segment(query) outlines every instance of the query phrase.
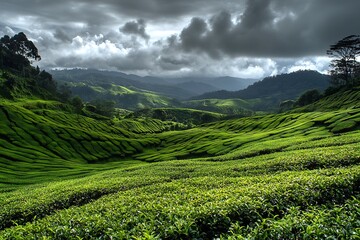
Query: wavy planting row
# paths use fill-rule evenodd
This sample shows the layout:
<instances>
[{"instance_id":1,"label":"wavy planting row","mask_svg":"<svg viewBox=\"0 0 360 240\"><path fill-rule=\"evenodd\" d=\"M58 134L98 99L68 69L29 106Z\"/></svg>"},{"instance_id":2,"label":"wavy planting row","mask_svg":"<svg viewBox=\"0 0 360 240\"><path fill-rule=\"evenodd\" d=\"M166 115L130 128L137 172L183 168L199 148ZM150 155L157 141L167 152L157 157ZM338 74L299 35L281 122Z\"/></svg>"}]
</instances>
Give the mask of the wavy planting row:
<instances>
[{"instance_id":1,"label":"wavy planting row","mask_svg":"<svg viewBox=\"0 0 360 240\"><path fill-rule=\"evenodd\" d=\"M1 238L11 239L47 237L57 239L93 238L114 239L146 238L161 239L199 238L212 239L228 232L233 224L237 223L243 226L252 226L263 218L287 215L291 207L306 209L311 206L328 204L341 203L359 193L360 179L360 170L359 165L351 168L308 171L286 172L277 175L267 176L235 178L229 177L203 177L180 179L111 194L83 206L71 208L57 212L52 215L39 220L34 219L31 223L6 229L0 233Z\"/></svg>"},{"instance_id":2,"label":"wavy planting row","mask_svg":"<svg viewBox=\"0 0 360 240\"><path fill-rule=\"evenodd\" d=\"M207 188L221 188L226 185L227 181L234 182L234 188L241 187L245 189L255 184L264 177L268 181L273 182L272 178L279 180L278 174L284 172L285 177L287 171L296 176L297 171L316 170L305 174L323 174L325 168L351 167L354 171L355 176L360 161L359 148L355 143L342 146L318 148L315 153L304 150L291 151L287 154L277 153L236 161L223 162L179 161L166 162L118 170L109 171L83 179L60 182L38 187L34 186L30 192L28 188L0 195L0 203L2 207L0 211L0 216L3 228L16 224L23 224L32 220L35 216L39 218L51 214L56 210L82 205L107 195L150 185L164 184L175 181L181 181L185 184L188 182L197 185L196 179L203 179L202 184L206 184ZM342 170L329 170L325 175L341 177Z\"/></svg>"}]
</instances>

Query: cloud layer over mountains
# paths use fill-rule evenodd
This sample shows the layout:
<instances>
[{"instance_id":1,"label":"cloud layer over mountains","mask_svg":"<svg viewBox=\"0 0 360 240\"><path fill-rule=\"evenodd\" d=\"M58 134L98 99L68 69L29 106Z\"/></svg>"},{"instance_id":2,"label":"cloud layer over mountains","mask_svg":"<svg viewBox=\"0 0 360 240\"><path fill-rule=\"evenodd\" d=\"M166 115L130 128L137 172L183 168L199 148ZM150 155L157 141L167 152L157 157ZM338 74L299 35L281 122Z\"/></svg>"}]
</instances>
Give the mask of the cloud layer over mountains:
<instances>
[{"instance_id":1,"label":"cloud layer over mountains","mask_svg":"<svg viewBox=\"0 0 360 240\"><path fill-rule=\"evenodd\" d=\"M109 0L99 1L89 0L65 1L45 0L3 0L0 12L0 33L10 35L23 30L37 45L43 58L39 64L43 67L86 67L116 70L145 75L161 75L165 76L186 75L231 75L239 77L257 77L300 69L310 69L326 71L329 60L324 56L328 47L347 35L359 34L360 16L360 1L356 0L300 0L187 0L179 1L157 0Z\"/></svg>"}]
</instances>

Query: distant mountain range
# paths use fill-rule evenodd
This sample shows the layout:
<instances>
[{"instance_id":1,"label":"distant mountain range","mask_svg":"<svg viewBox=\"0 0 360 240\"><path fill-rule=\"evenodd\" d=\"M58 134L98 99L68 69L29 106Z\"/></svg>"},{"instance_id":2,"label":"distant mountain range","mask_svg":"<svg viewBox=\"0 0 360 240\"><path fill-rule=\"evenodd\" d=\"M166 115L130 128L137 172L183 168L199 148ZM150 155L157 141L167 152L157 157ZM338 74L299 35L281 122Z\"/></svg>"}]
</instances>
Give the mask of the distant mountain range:
<instances>
[{"instance_id":1,"label":"distant mountain range","mask_svg":"<svg viewBox=\"0 0 360 240\"><path fill-rule=\"evenodd\" d=\"M223 113L242 113L247 110L254 111L277 111L279 103L285 100L295 100L304 92L311 89L317 89L321 91L325 89L329 86L329 76L321 74L315 71L300 71L287 74L278 75L273 77L267 77L260 81L253 79L245 79L229 77L203 77L161 78L148 76L144 77L117 72L88 69L74 69L70 70L57 70L51 71L53 78L61 83L68 83L73 93L79 96L86 101L91 101L97 99L103 99L115 101L117 107L135 110L135 109L159 107L190 107L203 110L211 110ZM206 101L205 106L203 101L194 101L205 99L227 99L232 101ZM193 101L185 101L189 99Z\"/></svg>"},{"instance_id":2,"label":"distant mountain range","mask_svg":"<svg viewBox=\"0 0 360 240\"><path fill-rule=\"evenodd\" d=\"M101 84L112 84L149 91L168 97L183 100L209 92L221 90L231 90L233 91L243 89L257 80L253 79L245 79L229 77L221 77L215 78L208 77L200 78L202 77L167 78L163 78L147 76L143 77L135 75L111 71L103 71L91 69L73 69L71 70L52 70L51 73L57 81L61 82L76 83L82 83L93 86Z\"/></svg>"},{"instance_id":3,"label":"distant mountain range","mask_svg":"<svg viewBox=\"0 0 360 240\"><path fill-rule=\"evenodd\" d=\"M258 79L247 79L231 77L227 76L222 76L224 77L186 77L169 79L172 83L177 82L181 84L182 83L200 83L217 88L217 90L237 91L238 90L244 89L250 85L258 81Z\"/></svg>"},{"instance_id":4,"label":"distant mountain range","mask_svg":"<svg viewBox=\"0 0 360 240\"><path fill-rule=\"evenodd\" d=\"M256 82L245 89L237 91L230 91L222 90L203 94L193 98L193 100L208 99L242 99L246 100L261 99L258 105L254 106L255 110L272 110L276 109L281 101L297 99L301 94L308 90L315 89L322 91L326 89L329 85L330 76L314 71L298 71L292 73L279 75L265 78L261 81Z\"/></svg>"}]
</instances>

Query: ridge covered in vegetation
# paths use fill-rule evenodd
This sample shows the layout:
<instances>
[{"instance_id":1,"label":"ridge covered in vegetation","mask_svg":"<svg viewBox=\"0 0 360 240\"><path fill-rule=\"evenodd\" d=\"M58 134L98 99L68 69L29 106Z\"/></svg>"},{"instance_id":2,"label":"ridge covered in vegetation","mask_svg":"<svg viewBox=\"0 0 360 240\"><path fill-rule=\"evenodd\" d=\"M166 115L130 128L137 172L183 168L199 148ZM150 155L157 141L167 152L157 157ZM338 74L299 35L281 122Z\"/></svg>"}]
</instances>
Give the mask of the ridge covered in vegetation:
<instances>
[{"instance_id":1,"label":"ridge covered in vegetation","mask_svg":"<svg viewBox=\"0 0 360 240\"><path fill-rule=\"evenodd\" d=\"M265 114L224 120L222 114L186 109L146 109L142 112L136 112L127 118L116 118L100 116L95 112L89 112L94 106L75 104L73 100L62 101L60 88L52 94L47 87L37 85L39 71L26 75L8 66L2 68L1 85L15 80L15 87L4 91L0 101L0 239L327 239L357 239L360 234L359 210L360 182L360 125L359 88L355 87L327 96L312 104L291 111L278 114ZM34 70L27 62L24 67ZM226 101L212 104L231 104Z\"/></svg>"},{"instance_id":2,"label":"ridge covered in vegetation","mask_svg":"<svg viewBox=\"0 0 360 240\"><path fill-rule=\"evenodd\" d=\"M246 101L252 101L257 100L255 104L252 105L252 110L261 111L276 111L281 102L287 100L295 100L303 93L309 90L314 89L321 91L325 90L329 85L329 76L313 71L300 71L292 73L277 75L278 76L267 77L251 85L245 89L237 91L220 91L203 94L194 98L198 100L205 99L236 99L234 98L242 99Z\"/></svg>"}]
</instances>

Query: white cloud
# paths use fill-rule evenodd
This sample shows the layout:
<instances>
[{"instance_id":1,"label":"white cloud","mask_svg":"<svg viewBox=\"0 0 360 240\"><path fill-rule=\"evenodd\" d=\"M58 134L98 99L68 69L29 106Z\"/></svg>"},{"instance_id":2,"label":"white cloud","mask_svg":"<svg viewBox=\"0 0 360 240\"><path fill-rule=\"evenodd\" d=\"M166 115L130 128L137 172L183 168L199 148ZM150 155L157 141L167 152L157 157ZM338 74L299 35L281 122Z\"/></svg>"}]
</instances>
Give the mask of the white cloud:
<instances>
[{"instance_id":1,"label":"white cloud","mask_svg":"<svg viewBox=\"0 0 360 240\"><path fill-rule=\"evenodd\" d=\"M87 58L92 59L103 59L114 58L115 56L119 57L123 57L128 54L129 50L125 48L121 45L117 44L103 38L102 34L89 37L85 38L78 36L74 37L70 46L71 48L67 50L66 56L76 56L85 59Z\"/></svg>"},{"instance_id":2,"label":"white cloud","mask_svg":"<svg viewBox=\"0 0 360 240\"><path fill-rule=\"evenodd\" d=\"M293 63L281 69L281 72L288 73L297 71L302 70L312 70L317 71L324 74L327 74L328 70L329 62L330 64L331 59L327 57L311 57L313 58L307 57L309 58L302 58L297 60Z\"/></svg>"}]
</instances>

